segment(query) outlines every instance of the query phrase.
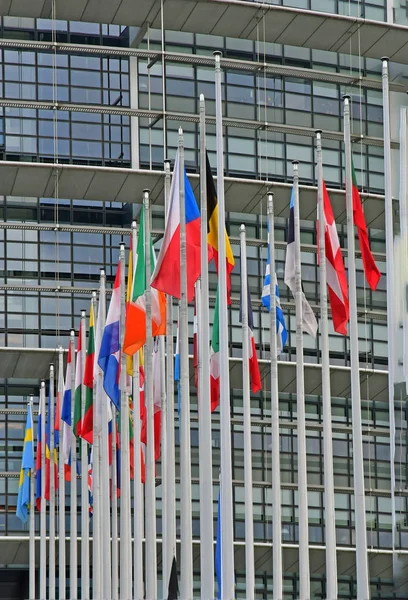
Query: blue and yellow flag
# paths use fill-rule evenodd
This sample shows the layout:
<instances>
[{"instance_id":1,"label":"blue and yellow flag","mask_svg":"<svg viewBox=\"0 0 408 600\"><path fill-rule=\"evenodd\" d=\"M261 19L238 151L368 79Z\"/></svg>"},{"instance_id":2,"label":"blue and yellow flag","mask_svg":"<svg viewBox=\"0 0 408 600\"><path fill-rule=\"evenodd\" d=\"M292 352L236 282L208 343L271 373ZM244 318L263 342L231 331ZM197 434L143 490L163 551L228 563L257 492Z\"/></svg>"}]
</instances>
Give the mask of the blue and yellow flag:
<instances>
[{"instance_id":1,"label":"blue and yellow flag","mask_svg":"<svg viewBox=\"0 0 408 600\"><path fill-rule=\"evenodd\" d=\"M31 404L28 409L25 434L21 469L18 494L16 514L19 519L25 524L27 521L30 499L30 481L33 474L34 464L33 430L33 426Z\"/></svg>"}]
</instances>

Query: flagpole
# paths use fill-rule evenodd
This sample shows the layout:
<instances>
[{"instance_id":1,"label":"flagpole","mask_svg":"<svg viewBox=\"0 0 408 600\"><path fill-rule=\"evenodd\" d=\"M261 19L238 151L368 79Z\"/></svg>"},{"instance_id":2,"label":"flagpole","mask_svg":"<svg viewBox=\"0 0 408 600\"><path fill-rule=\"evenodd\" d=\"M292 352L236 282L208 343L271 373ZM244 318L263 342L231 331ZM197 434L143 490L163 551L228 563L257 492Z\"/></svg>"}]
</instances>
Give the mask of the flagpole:
<instances>
[{"instance_id":1,"label":"flagpole","mask_svg":"<svg viewBox=\"0 0 408 600\"><path fill-rule=\"evenodd\" d=\"M272 461L272 512L273 546L273 600L283 600L282 544L281 486L280 451L279 408L278 367L277 337L276 328L276 283L274 217L273 193L268 193L267 207L269 232L270 276L270 349L271 371L271 407Z\"/></svg>"},{"instance_id":2,"label":"flagpole","mask_svg":"<svg viewBox=\"0 0 408 600\"><path fill-rule=\"evenodd\" d=\"M387 313L388 381L390 436L391 490L392 534L392 547L395 551L396 539L395 475L395 407L394 396L395 342L396 327L394 315L395 307L394 245L392 179L391 156L390 112L389 97L389 59L383 56L382 63L383 122L384 146L384 172L386 249ZM406 172L406 163L401 171ZM396 559L394 554L394 564Z\"/></svg>"},{"instance_id":3,"label":"flagpole","mask_svg":"<svg viewBox=\"0 0 408 600\"><path fill-rule=\"evenodd\" d=\"M33 468L30 473L30 498L29 521L29 600L35 600L36 596L35 575L35 513L35 468ZM28 410L31 410L31 417L33 414L33 396L30 396L30 400L28 402ZM32 436L34 433L33 420L32 418L31 424ZM60 596L61 600L66 596Z\"/></svg>"},{"instance_id":4,"label":"flagpole","mask_svg":"<svg viewBox=\"0 0 408 600\"><path fill-rule=\"evenodd\" d=\"M121 488L120 515L120 597L126 600L131 598L132 592L132 572L130 559L131 555L131 535L130 524L131 520L130 509L130 464L129 445L130 441L129 426L129 407L128 396L126 390L126 356L122 350L120 357L121 367L120 378L121 402L120 421L121 425L120 432L121 472L120 484ZM121 304L120 319L120 339L121 349L123 345L125 330L125 313L126 309L125 288L125 248L124 244L120 244L120 300Z\"/></svg>"},{"instance_id":5,"label":"flagpole","mask_svg":"<svg viewBox=\"0 0 408 600\"><path fill-rule=\"evenodd\" d=\"M222 104L221 69L220 64L221 52L214 52L215 62L216 121L217 153L217 188L218 210L218 245L219 267L219 315L220 337L220 417L221 439L221 504L222 526L221 560L222 576L222 600L233 600L235 596L234 553L233 511L232 502L232 473L231 450L231 418L229 371L228 327L227 288L225 226L224 168L223 144Z\"/></svg>"},{"instance_id":6,"label":"flagpole","mask_svg":"<svg viewBox=\"0 0 408 600\"><path fill-rule=\"evenodd\" d=\"M174 416L174 351L173 328L173 301L171 296L167 295L166 300L166 342L167 404L167 445L168 463L167 484L168 498L167 521L167 553L168 557L167 568L167 572L165 581L169 582L172 560L176 555L176 525L175 472L175 439ZM171 177L170 174L170 160L165 160L165 197L166 206L167 208L170 196Z\"/></svg>"},{"instance_id":7,"label":"flagpole","mask_svg":"<svg viewBox=\"0 0 408 600\"><path fill-rule=\"evenodd\" d=\"M150 282L151 278L150 241L150 190L144 190L143 195L144 210L145 246L146 289L145 294L146 316L146 344L145 367L145 402L147 413L147 425L146 472L145 495L146 509L145 513L146 519L146 598L157 600L157 558L156 535L156 512L155 479L154 420L153 391L152 362L153 357L152 314L151 293Z\"/></svg>"},{"instance_id":8,"label":"flagpole","mask_svg":"<svg viewBox=\"0 0 408 600\"><path fill-rule=\"evenodd\" d=\"M98 395L97 402L100 403L101 423L100 462L101 498L101 522L103 526L101 529L101 535L102 541L101 545L102 567L102 596L103 600L110 598L111 592L111 539L110 516L109 455L108 426L108 399L103 388L102 379L102 373L96 359L97 378L97 391ZM106 278L105 269L100 269L100 284L98 314L98 338L100 346L102 334L100 330L104 327L106 320Z\"/></svg>"},{"instance_id":9,"label":"flagpole","mask_svg":"<svg viewBox=\"0 0 408 600\"><path fill-rule=\"evenodd\" d=\"M76 438L73 432L74 414L74 401L76 361L75 348L75 332L71 330L70 335L71 363L71 433L72 437L71 444L71 461L70 508L70 598L74 599L77 598L78 588L78 577L77 573L78 569L77 546L77 466L76 443Z\"/></svg>"},{"instance_id":10,"label":"flagpole","mask_svg":"<svg viewBox=\"0 0 408 600\"><path fill-rule=\"evenodd\" d=\"M112 414L112 458L111 481L111 495L112 517L112 526L111 567L111 581L112 589L111 594L112 600L119 600L118 591L119 582L118 563L119 559L118 544L118 507L117 484L117 426L116 413L117 413L115 405L112 402L111 406Z\"/></svg>"},{"instance_id":11,"label":"flagpole","mask_svg":"<svg viewBox=\"0 0 408 600\"><path fill-rule=\"evenodd\" d=\"M45 417L45 381L41 381L40 398L40 417L41 421L40 425L41 429L41 493L40 516L40 600L46 600L47 555L46 552L46 511L45 488L46 475L45 471L46 467L45 462L45 444L46 440L45 431L46 418Z\"/></svg>"},{"instance_id":12,"label":"flagpole","mask_svg":"<svg viewBox=\"0 0 408 600\"><path fill-rule=\"evenodd\" d=\"M296 315L296 383L298 427L298 471L299 535L299 600L310 600L310 575L309 552L307 481L306 436L305 413L304 378L303 343L302 312L301 260L300 241L299 193L298 161L293 161L293 181L295 198L294 203L295 255L295 293Z\"/></svg>"},{"instance_id":13,"label":"flagpole","mask_svg":"<svg viewBox=\"0 0 408 600\"><path fill-rule=\"evenodd\" d=\"M326 221L324 207L321 131L316 131L316 146L318 189L318 208L320 260L320 328L322 383L323 422L324 464L324 490L325 524L326 568L326 600L337 600L338 591L337 578L337 567L336 542L334 484L333 461L332 421L329 349L328 322L328 306L325 237Z\"/></svg>"},{"instance_id":14,"label":"flagpole","mask_svg":"<svg viewBox=\"0 0 408 600\"><path fill-rule=\"evenodd\" d=\"M193 597L193 569L192 546L192 517L191 494L191 459L190 436L190 396L189 373L188 326L187 273L186 219L184 171L184 141L182 129L180 127L178 140L179 160L179 171L180 229L180 322L179 326L180 340L180 481L181 490L180 494L181 530L181 582L180 597L187 600Z\"/></svg>"},{"instance_id":15,"label":"flagpole","mask_svg":"<svg viewBox=\"0 0 408 600\"><path fill-rule=\"evenodd\" d=\"M88 485L88 446L86 440L80 437L81 457L81 597L86 599L89 598L89 508ZM82 351L81 358L82 362L81 369L81 426L85 415L86 393L84 383L84 379L86 355L86 311L81 309L81 345Z\"/></svg>"},{"instance_id":16,"label":"flagpole","mask_svg":"<svg viewBox=\"0 0 408 600\"><path fill-rule=\"evenodd\" d=\"M97 375L95 371L94 373L92 393L93 397L93 443L92 450L93 454L92 461L92 481L93 509L92 526L93 530L92 557L93 561L92 565L93 599L103 598L102 593L102 555L101 557L102 539L101 500L100 469L100 423L98 419L96 388L96 379ZM92 310L94 317L94 341L96 333L97 301L95 290L92 294Z\"/></svg>"},{"instance_id":17,"label":"flagpole","mask_svg":"<svg viewBox=\"0 0 408 600\"><path fill-rule=\"evenodd\" d=\"M207 233L207 198L205 101L203 93L200 97L200 205L201 217L201 296L200 301L201 309L197 315L199 325L198 346L199 396L198 400L199 422L199 462L200 484L200 550L201 584L201 600L208 600L214 598L214 544L213 517L212 444L211 419L210 383L209 298L208 252Z\"/></svg>"},{"instance_id":18,"label":"flagpole","mask_svg":"<svg viewBox=\"0 0 408 600\"><path fill-rule=\"evenodd\" d=\"M167 524L169 519L168 514L168 460L167 423L168 419L167 414L166 371L166 356L165 358L166 346L164 336L159 336L160 367L161 389L161 462L162 518L162 574L163 598L166 590L166 583L168 583L167 575L169 571L168 565L171 560L169 549L168 531ZM167 208L166 203L168 200L165 189L165 213ZM167 303L167 295L166 297L166 305Z\"/></svg>"},{"instance_id":19,"label":"flagpole","mask_svg":"<svg viewBox=\"0 0 408 600\"><path fill-rule=\"evenodd\" d=\"M355 504L356 563L357 585L357 600L366 600L370 598L369 578L367 554L367 545L363 453L359 366L357 307L356 273L355 260L355 239L353 215L351 146L350 131L350 119L349 96L344 96L344 131L346 182L347 236L348 275L349 281L350 329L351 394L352 398L352 428L353 450L353 469Z\"/></svg>"},{"instance_id":20,"label":"flagpole","mask_svg":"<svg viewBox=\"0 0 408 600\"><path fill-rule=\"evenodd\" d=\"M164 597L168 583L169 575L169 564L171 560L172 550L169 535L169 475L168 470L169 466L168 447L168 414L167 395L166 402L162 407L161 448L162 497L162 574L163 596ZM166 379L166 367L169 363L164 354L168 351L168 340L172 334L167 333L168 318L167 313L168 302L170 297L166 294L166 340L160 340L161 345L160 350L161 361L163 362L162 373L162 389L169 391L168 385L168 379ZM167 214L169 198L170 178L170 165L168 160L164 160L165 183L164 187L165 219ZM172 332L172 327L169 331Z\"/></svg>"},{"instance_id":21,"label":"flagpole","mask_svg":"<svg viewBox=\"0 0 408 600\"><path fill-rule=\"evenodd\" d=\"M246 582L246 600L255 600L255 573L254 548L253 503L252 453L251 432L251 410L250 387L249 360L249 335L248 312L248 282L246 242L246 229L243 223L240 230L241 262L241 296L242 318L242 362L243 384L243 410L244 432L244 476L245 498L245 560Z\"/></svg>"},{"instance_id":22,"label":"flagpole","mask_svg":"<svg viewBox=\"0 0 408 600\"><path fill-rule=\"evenodd\" d=\"M143 492L141 478L141 436L140 413L140 394L139 351L133 355L133 376L132 380L133 388L133 420L134 442L134 507L133 511L134 523L134 543L133 547L134 559L134 600L143 600L144 596L143 573L143 537L144 533L143 522ZM136 269L137 253L137 227L136 222L132 222L132 262L134 269Z\"/></svg>"},{"instance_id":23,"label":"flagpole","mask_svg":"<svg viewBox=\"0 0 408 600\"><path fill-rule=\"evenodd\" d=\"M49 413L48 417L50 425L50 447L50 491L49 514L49 600L55 600L55 588L56 584L55 571L55 491L56 487L55 476L55 471L54 448L55 444L54 437L54 388L55 380L54 365L50 364L50 379L49 383L50 387L49 396L50 400L49 405Z\"/></svg>"},{"instance_id":24,"label":"flagpole","mask_svg":"<svg viewBox=\"0 0 408 600\"><path fill-rule=\"evenodd\" d=\"M60 345L58 357L58 389L61 413L59 414L60 426L59 464L58 462L59 470L59 555L58 559L59 585L59 598L62 600L66 598L66 548L65 507L65 487L64 458L62 448L61 427L62 421L61 417L63 405L64 382L63 369L63 349Z\"/></svg>"}]
</instances>

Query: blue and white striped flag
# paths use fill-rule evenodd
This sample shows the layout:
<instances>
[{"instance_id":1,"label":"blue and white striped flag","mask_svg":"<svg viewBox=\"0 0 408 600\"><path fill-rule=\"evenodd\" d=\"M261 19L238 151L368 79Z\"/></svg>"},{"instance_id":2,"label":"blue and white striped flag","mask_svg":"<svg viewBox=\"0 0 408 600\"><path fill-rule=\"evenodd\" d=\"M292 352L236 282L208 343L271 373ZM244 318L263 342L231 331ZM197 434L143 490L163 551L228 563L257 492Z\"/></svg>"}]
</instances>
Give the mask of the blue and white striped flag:
<instances>
[{"instance_id":1,"label":"blue and white striped flag","mask_svg":"<svg viewBox=\"0 0 408 600\"><path fill-rule=\"evenodd\" d=\"M274 275L275 291L276 313L277 349L278 353L282 352L287 340L287 331L283 312L281 306L279 292L279 288L277 283L276 272ZM267 308L268 312L270 311L270 254L269 231L268 234L268 254L262 297L262 305Z\"/></svg>"}]
</instances>

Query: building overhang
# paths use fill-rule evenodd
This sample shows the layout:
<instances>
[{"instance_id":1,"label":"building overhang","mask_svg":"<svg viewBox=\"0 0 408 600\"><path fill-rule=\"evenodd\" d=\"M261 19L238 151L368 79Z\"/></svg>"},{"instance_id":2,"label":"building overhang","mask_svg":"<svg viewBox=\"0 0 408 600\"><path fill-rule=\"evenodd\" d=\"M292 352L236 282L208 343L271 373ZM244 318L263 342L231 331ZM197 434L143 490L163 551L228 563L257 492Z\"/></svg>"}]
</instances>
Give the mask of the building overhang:
<instances>
[{"instance_id":1,"label":"building overhang","mask_svg":"<svg viewBox=\"0 0 408 600\"><path fill-rule=\"evenodd\" d=\"M151 203L164 206L164 172L138 169L74 165L0 161L0 194L6 196L42 198L56 198L56 172L58 172L58 198L92 201L131 203L142 203L143 191L148 188L151 192ZM240 178L225 177L225 199L227 212L266 214L266 198L269 191L274 193L275 217L288 217L291 191L292 187L291 183ZM362 193L362 197L367 225L371 228L385 229L384 197L380 195ZM300 184L300 219L316 221L317 195L317 187ZM337 225L346 224L345 194L342 189L328 189L335 217ZM199 198L199 176L195 174L188 174L197 199Z\"/></svg>"},{"instance_id":2,"label":"building overhang","mask_svg":"<svg viewBox=\"0 0 408 600\"><path fill-rule=\"evenodd\" d=\"M58 349L13 348L5 347L0 347L0 378L12 380L33 380L48 379L50 364L58 365ZM388 401L388 371L360 368L361 395L363 399L368 399L380 401ZM330 373L331 393L332 397L351 397L350 367L331 365ZM279 392L296 394L296 362L278 361ZM322 373L321 365L306 362L304 366L305 395L318 395L322 394L321 377ZM235 389L242 389L242 358L230 357L230 388ZM263 388L266 393L270 390L270 361L266 359L259 359L259 364ZM192 357L190 357L190 366L191 384L194 385L194 379L192 365Z\"/></svg>"},{"instance_id":3,"label":"building overhang","mask_svg":"<svg viewBox=\"0 0 408 600\"><path fill-rule=\"evenodd\" d=\"M253 40L257 40L260 23L266 32L266 41L276 43L357 55L378 59L385 55L395 62L408 64L408 27L358 18L300 9L269 5L265 3L235 0L164 0L164 27L168 30L207 34ZM56 8L58 20L109 23L138 27L145 31L148 22L151 28L161 29L161 0L71 0L67 2L59 0ZM0 4L0 16L30 17L51 19L52 6L49 0L3 0Z\"/></svg>"}]
</instances>

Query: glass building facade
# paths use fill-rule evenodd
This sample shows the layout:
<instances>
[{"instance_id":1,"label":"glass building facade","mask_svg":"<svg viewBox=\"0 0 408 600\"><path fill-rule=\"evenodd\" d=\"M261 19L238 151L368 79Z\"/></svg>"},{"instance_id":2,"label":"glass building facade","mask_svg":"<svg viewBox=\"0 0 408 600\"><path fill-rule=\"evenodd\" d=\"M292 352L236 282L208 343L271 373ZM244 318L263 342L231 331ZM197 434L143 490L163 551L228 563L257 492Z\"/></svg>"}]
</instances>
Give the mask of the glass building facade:
<instances>
[{"instance_id":1,"label":"glass building facade","mask_svg":"<svg viewBox=\"0 0 408 600\"><path fill-rule=\"evenodd\" d=\"M221 50L229 65L223 65L223 110L228 123L225 140L225 173L228 178L270 181L277 185L292 182L292 160L299 160L300 183L313 189L317 183L313 130L321 129L334 135L323 136L323 167L326 184L340 196L344 183L342 96L351 93L353 154L358 184L368 198L384 199L383 121L380 60L335 52L266 42L261 22L257 41L202 34L149 29L142 35L134 27L16 17L2 17L0 37L0 161L162 171L164 158L175 159L179 123L184 128L187 171L193 175L199 171L198 120L199 94L205 94L207 115L215 115L214 69L209 63L214 50ZM0 196L0 347L53 349L67 346L71 327L78 329L80 310L89 306L90 292L98 287L100 267L106 267L109 286L113 283L121 240L128 242L131 222L139 215L140 203L63 197ZM388 370L385 232L381 218L369 231L370 243L383 277L375 293L366 285L361 259L357 259L358 324L367 527L372 600L408 597L408 592L400 592L392 565L393 555L408 556L407 487L407 417L405 393L395 400L396 443L395 458L390 453L390 407L387 388ZM332 397L336 537L339 559L339 599L355 599L356 579L354 563L355 539L351 401L349 384L338 383ZM21 371L15 377L0 378L0 542L16 536L28 545L28 534L15 515L28 396L38 396L39 379L27 379ZM229 314L229 343L232 362L242 356L242 335L239 317L239 227L245 221L248 239L248 279L254 309L255 339L262 366L266 369L269 356L269 317L260 304L266 260L266 195L252 213L227 212L227 226L237 264L232 275L232 304ZM254 518L256 549L256 598L272 597L271 399L265 390L251 397ZM280 388L280 449L285 600L296 600L299 592L298 568L293 558L298 546L297 435L297 394ZM324 512L322 397L311 389L306 398L307 465L310 549L316 552L312 565L324 562L325 527ZM243 411L242 389L231 390L235 537L238 554L245 542ZM385 21L390 7L386 0L273 0L268 4ZM295 305L290 290L283 284L287 215L275 218L276 264L280 294L288 331L288 342L280 358L280 369L296 361ZM316 213L301 221L303 289L311 305L319 312L319 278L316 248ZM192 387L192 470L193 534L196 542L200 533L197 401ZM339 380L350 377L350 340L335 333L330 320L330 363ZM215 413L212 427L214 495L217 499L220 458L219 414ZM321 344L318 338L305 337L306 369L319 369ZM311 573L311 598L325 598L325 573L320 564ZM157 250L164 225L163 208L158 204L152 208ZM236 568L237 598L245 598L245 564L242 558ZM392 6L395 23L407 24L407 8L402 0ZM209 158L215 169L215 125L207 124ZM161 534L161 484L158 464L157 517L159 538ZM344 217L337 226L341 247L346 248L346 227ZM216 288L216 273L210 272L211 320ZM405 65L396 65L395 90L405 72ZM28 565L0 562L1 566L24 570ZM200 594L200 573L194 570L195 593ZM395 501L395 535L393 540L392 497ZM45 44L55 39L61 47L55 51ZM395 470L395 495L391 492L391 469ZM176 474L179 478L179 449L176 445ZM193 312L189 309L191 350ZM156 120L149 114L157 111L163 116ZM180 438L176 419L176 443ZM166 61L159 57L165 47ZM214 501L214 523L218 511Z\"/></svg>"}]
</instances>

